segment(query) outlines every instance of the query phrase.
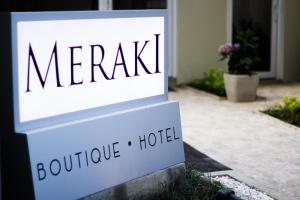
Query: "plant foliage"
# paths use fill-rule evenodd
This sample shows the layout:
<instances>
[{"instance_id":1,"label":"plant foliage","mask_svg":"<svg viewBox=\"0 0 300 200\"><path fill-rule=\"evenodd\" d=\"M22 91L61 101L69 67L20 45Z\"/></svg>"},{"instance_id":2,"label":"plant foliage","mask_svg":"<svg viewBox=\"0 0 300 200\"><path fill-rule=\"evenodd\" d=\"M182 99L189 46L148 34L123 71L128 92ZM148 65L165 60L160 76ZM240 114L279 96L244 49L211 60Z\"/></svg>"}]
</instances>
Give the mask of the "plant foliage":
<instances>
[{"instance_id":1,"label":"plant foliage","mask_svg":"<svg viewBox=\"0 0 300 200\"><path fill-rule=\"evenodd\" d=\"M215 200L216 198L217 191L222 188L222 184L220 182L212 180L210 177L206 176L198 171L191 168L192 167L187 167L185 175L185 180L180 183L176 183L168 187L164 186L162 192L158 194L156 194L149 198L138 197L138 199L149 200Z\"/></svg>"},{"instance_id":2,"label":"plant foliage","mask_svg":"<svg viewBox=\"0 0 300 200\"><path fill-rule=\"evenodd\" d=\"M215 94L219 96L226 96L225 88L224 83L224 77L223 79L224 70L219 68L211 67L208 72L205 72L203 78L195 80L193 84L193 86L199 89Z\"/></svg>"},{"instance_id":3,"label":"plant foliage","mask_svg":"<svg viewBox=\"0 0 300 200\"><path fill-rule=\"evenodd\" d=\"M251 29L247 29L242 31L237 32L237 35L234 44L228 43L225 44L220 46L218 51L221 57L220 61L221 60L223 60L227 59L228 61L228 72L231 74L247 74L251 75L253 69L261 60L259 56L258 49L258 44L259 38L256 33L256 32Z\"/></svg>"},{"instance_id":4,"label":"plant foliage","mask_svg":"<svg viewBox=\"0 0 300 200\"><path fill-rule=\"evenodd\" d=\"M274 103L271 107L264 111L263 112L267 114L282 120L289 123L297 126L300 127L300 100L296 97L283 97L282 100L283 101L282 103L278 102Z\"/></svg>"}]
</instances>

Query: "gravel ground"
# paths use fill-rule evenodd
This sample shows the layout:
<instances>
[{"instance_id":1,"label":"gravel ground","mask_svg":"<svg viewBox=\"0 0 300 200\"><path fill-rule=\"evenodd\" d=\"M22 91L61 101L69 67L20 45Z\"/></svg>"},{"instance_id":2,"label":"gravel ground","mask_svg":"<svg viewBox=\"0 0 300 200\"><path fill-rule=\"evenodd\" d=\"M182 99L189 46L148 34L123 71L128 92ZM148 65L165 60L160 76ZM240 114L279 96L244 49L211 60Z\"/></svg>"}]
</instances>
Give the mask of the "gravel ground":
<instances>
[{"instance_id":1,"label":"gravel ground","mask_svg":"<svg viewBox=\"0 0 300 200\"><path fill-rule=\"evenodd\" d=\"M237 196L245 200L275 200L266 194L256 190L255 189L250 187L243 183L231 178L228 176L216 176L218 177L213 177L213 179L220 182L227 187L233 190L235 190L234 191L236 195Z\"/></svg>"}]
</instances>

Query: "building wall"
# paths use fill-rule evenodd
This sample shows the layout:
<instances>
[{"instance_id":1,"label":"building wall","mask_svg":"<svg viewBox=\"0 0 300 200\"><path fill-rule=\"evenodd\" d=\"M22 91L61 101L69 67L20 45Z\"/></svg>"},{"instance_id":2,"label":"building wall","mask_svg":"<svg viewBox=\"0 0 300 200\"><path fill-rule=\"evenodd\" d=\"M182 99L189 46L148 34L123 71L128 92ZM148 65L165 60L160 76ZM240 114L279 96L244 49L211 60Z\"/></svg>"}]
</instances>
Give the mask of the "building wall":
<instances>
[{"instance_id":1,"label":"building wall","mask_svg":"<svg viewBox=\"0 0 300 200\"><path fill-rule=\"evenodd\" d=\"M298 0L284 0L284 44L283 71L283 79L286 81L300 81L300 25L300 1Z\"/></svg>"},{"instance_id":2,"label":"building wall","mask_svg":"<svg viewBox=\"0 0 300 200\"><path fill-rule=\"evenodd\" d=\"M177 82L178 84L190 82L197 78L201 77L206 70L211 66L224 66L224 62L217 61L219 58L217 48L226 41L227 5L227 0L178 0L177 13L177 55Z\"/></svg>"}]
</instances>

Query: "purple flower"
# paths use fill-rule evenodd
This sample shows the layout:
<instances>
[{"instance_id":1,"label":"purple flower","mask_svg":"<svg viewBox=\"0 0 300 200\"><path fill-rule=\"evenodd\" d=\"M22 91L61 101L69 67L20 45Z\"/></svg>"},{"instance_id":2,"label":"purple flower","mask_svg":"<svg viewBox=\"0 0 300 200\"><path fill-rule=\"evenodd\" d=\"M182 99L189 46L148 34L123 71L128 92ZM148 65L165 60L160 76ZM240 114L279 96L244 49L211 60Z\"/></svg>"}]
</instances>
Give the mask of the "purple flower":
<instances>
[{"instance_id":1,"label":"purple flower","mask_svg":"<svg viewBox=\"0 0 300 200\"><path fill-rule=\"evenodd\" d=\"M238 43L236 43L232 46L236 49L239 49L240 48L240 44Z\"/></svg>"},{"instance_id":2,"label":"purple flower","mask_svg":"<svg viewBox=\"0 0 300 200\"><path fill-rule=\"evenodd\" d=\"M233 50L234 49L231 43L225 43L225 44L220 46L218 50L219 53L225 56L231 53Z\"/></svg>"}]
</instances>

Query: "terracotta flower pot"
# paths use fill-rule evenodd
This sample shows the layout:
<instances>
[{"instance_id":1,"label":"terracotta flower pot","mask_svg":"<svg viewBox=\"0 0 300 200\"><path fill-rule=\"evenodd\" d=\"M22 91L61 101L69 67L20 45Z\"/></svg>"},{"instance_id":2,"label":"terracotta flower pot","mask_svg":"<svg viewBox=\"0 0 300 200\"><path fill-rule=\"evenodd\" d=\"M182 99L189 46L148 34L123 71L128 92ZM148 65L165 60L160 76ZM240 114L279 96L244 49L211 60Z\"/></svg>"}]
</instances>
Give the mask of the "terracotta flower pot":
<instances>
[{"instance_id":1,"label":"terracotta flower pot","mask_svg":"<svg viewBox=\"0 0 300 200\"><path fill-rule=\"evenodd\" d=\"M256 93L259 82L259 76L256 72L251 75L241 75L224 73L224 79L226 94L227 94L227 98L229 101L238 102L243 102L254 101L256 98Z\"/></svg>"}]
</instances>

